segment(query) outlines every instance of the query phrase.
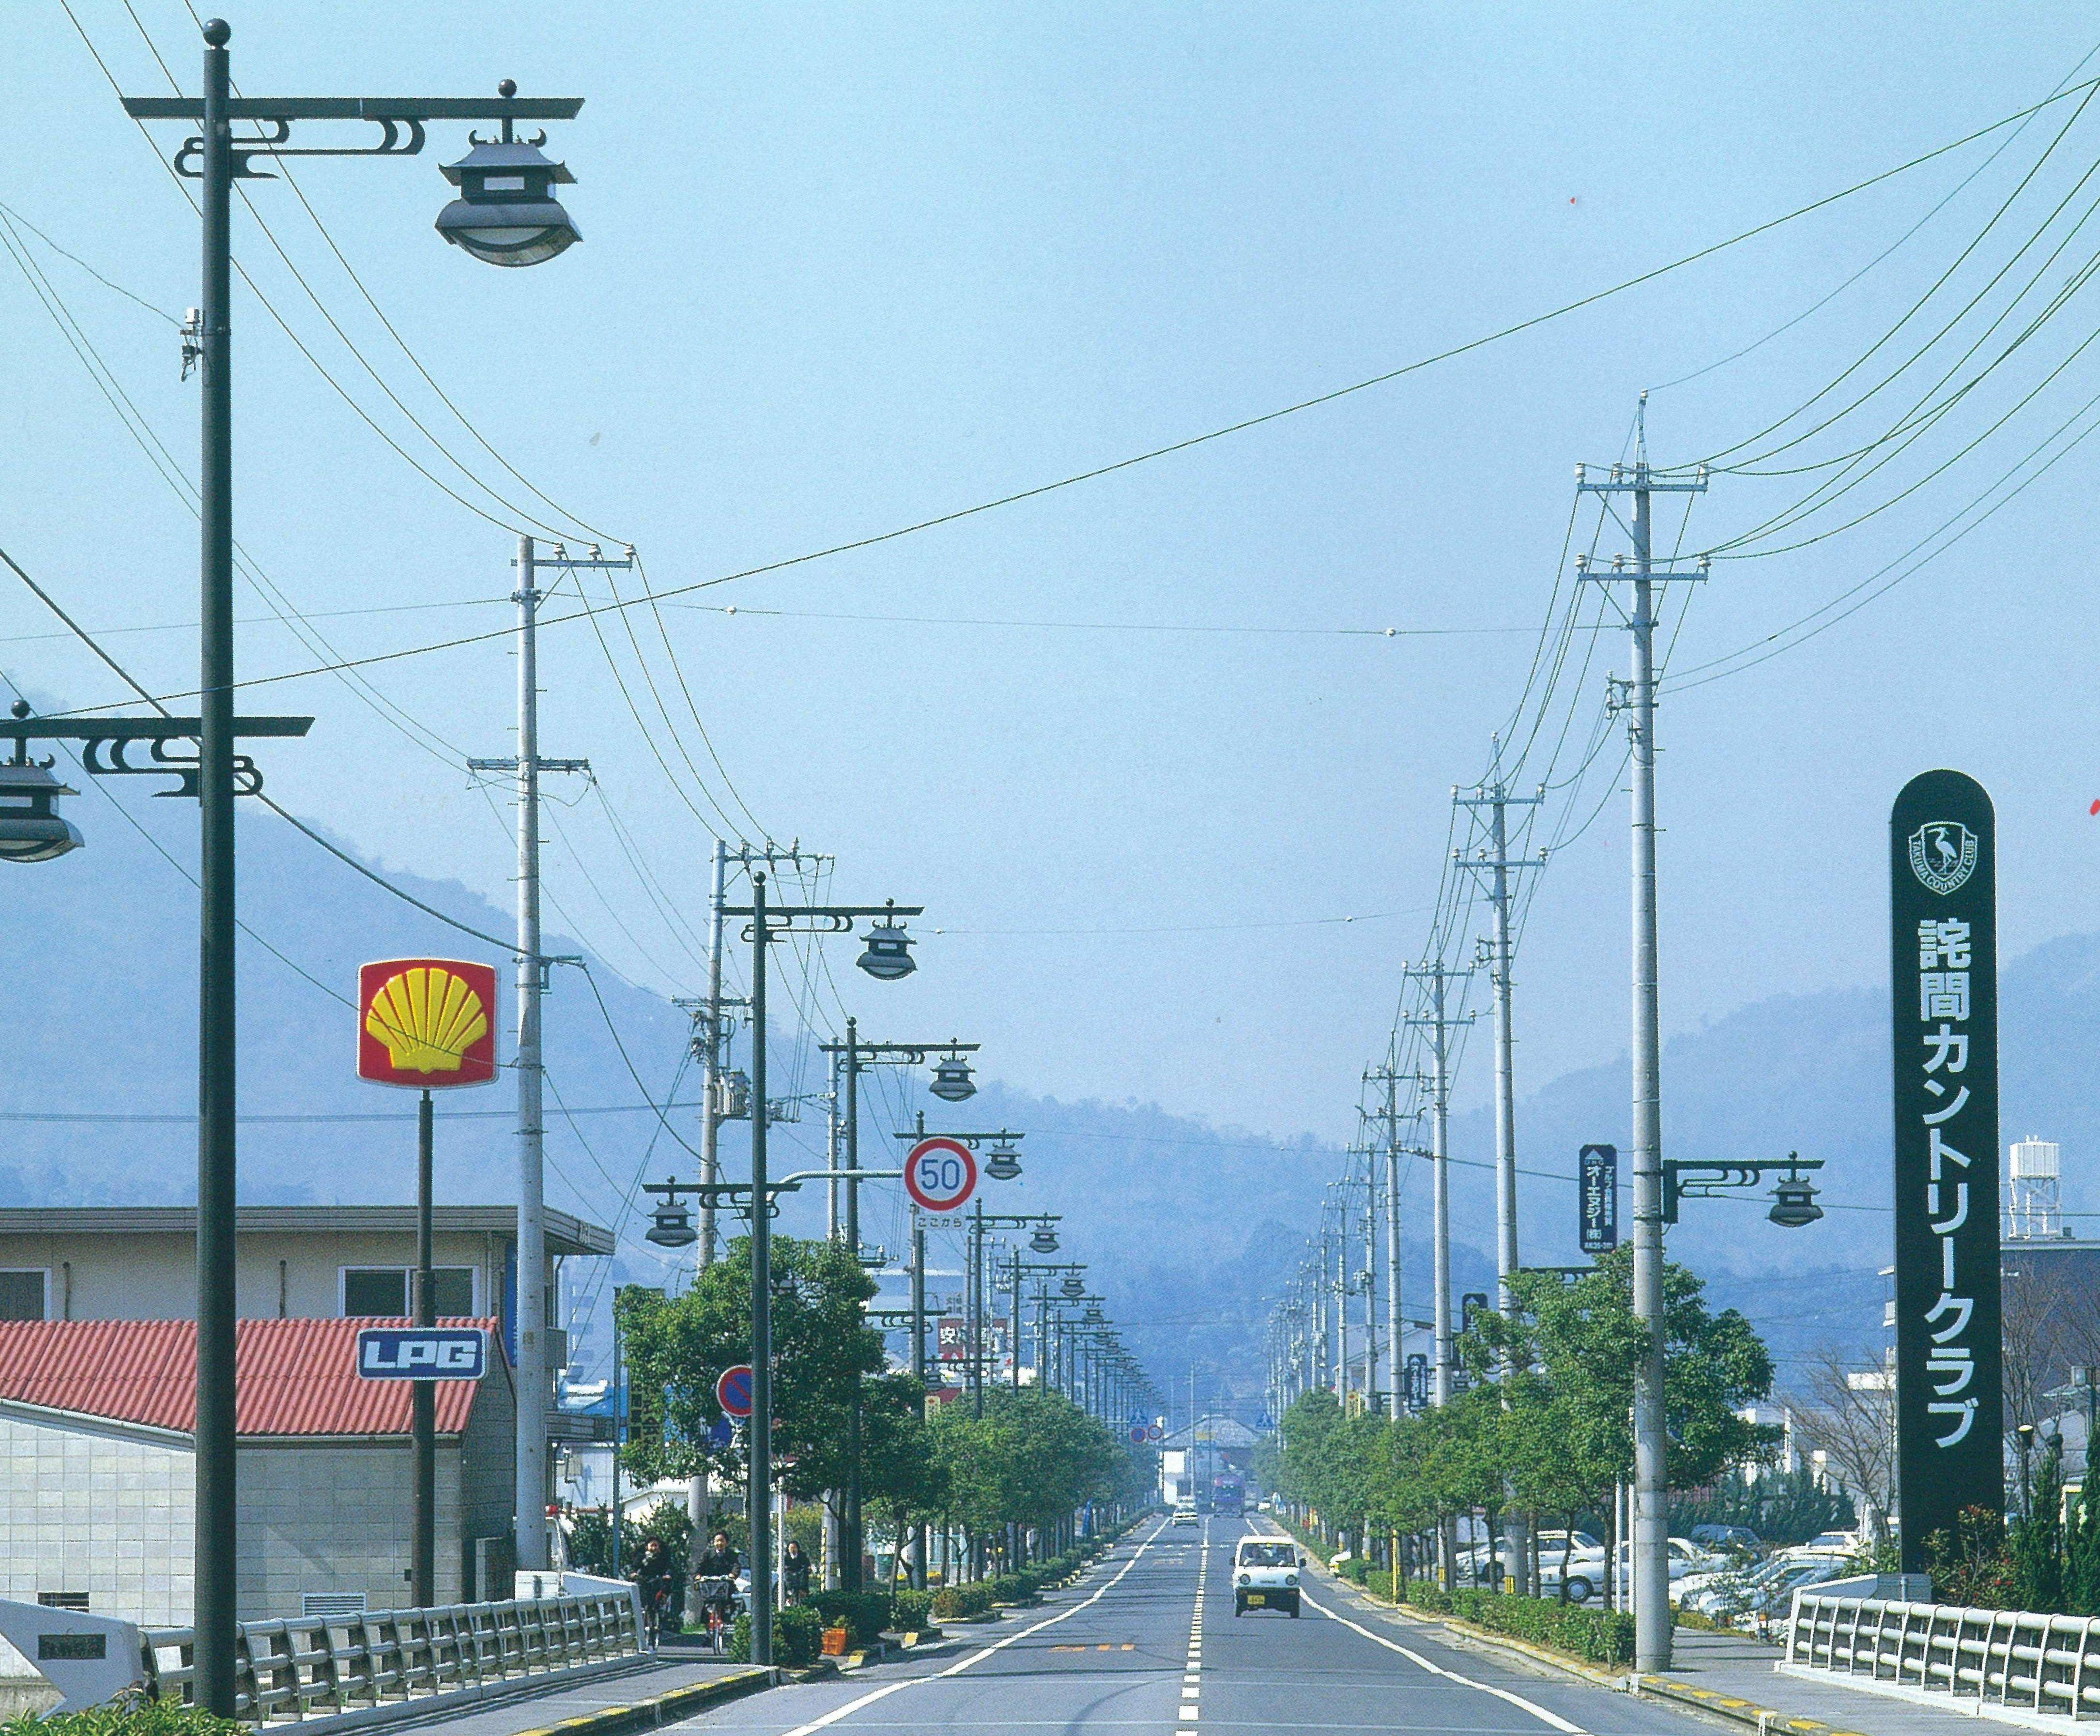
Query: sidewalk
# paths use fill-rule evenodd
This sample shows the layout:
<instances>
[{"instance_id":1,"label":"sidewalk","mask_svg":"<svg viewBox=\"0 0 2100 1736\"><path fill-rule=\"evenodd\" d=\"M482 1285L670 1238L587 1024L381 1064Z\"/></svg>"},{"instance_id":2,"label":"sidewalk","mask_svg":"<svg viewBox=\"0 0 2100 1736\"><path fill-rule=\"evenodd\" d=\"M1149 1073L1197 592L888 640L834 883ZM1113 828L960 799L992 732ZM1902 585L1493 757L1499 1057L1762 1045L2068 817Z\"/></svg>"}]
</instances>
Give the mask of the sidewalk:
<instances>
[{"instance_id":1,"label":"sidewalk","mask_svg":"<svg viewBox=\"0 0 2100 1736\"><path fill-rule=\"evenodd\" d=\"M1775 1733L1793 1732L1795 1736L1821 1736L1819 1730L1804 1728L1804 1721L1833 1731L1865 1736L1974 1736L1978 1720L1972 1712L1896 1700L1846 1685L1842 1677L1815 1680L1776 1671L1781 1650L1744 1636L1678 1629L1673 1639L1673 1664L1666 1676L1639 1678L1643 1697L1684 1699L1696 1705L1709 1695L1718 1703L1703 1708L1754 1725L1760 1709L1771 1711L1770 1729ZM1686 1691L1683 1696L1657 1690L1665 1683Z\"/></svg>"},{"instance_id":2,"label":"sidewalk","mask_svg":"<svg viewBox=\"0 0 2100 1736\"><path fill-rule=\"evenodd\" d=\"M638 1666L549 1692L522 1692L518 1696L465 1706L453 1711L435 1710L425 1718L395 1715L386 1721L390 1729L408 1725L441 1731L443 1736L518 1736L566 1725L571 1736L653 1727L689 1716L705 1706L771 1684L774 1672L702 1654L668 1650ZM723 1684L717 1694L708 1693L708 1684Z\"/></svg>"}]
</instances>

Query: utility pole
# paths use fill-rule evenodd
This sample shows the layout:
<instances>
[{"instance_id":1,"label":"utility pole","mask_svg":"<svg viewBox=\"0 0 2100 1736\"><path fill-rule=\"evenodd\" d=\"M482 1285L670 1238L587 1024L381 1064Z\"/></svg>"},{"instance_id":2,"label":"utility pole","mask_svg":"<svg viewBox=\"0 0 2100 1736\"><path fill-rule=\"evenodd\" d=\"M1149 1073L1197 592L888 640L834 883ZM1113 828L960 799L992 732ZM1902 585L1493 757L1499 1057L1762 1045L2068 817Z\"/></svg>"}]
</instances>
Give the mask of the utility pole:
<instances>
[{"instance_id":1,"label":"utility pole","mask_svg":"<svg viewBox=\"0 0 2100 1736\"><path fill-rule=\"evenodd\" d=\"M1493 915L1488 963L1491 983L1496 1074L1495 1094L1498 1308L1507 1317L1514 1308L1511 1280L1519 1266L1514 1115L1512 987L1511 873L1543 864L1544 855L1513 860L1508 856L1506 811L1510 806L1535 806L1543 801L1543 790L1529 797L1511 797L1499 776L1464 795L1454 791L1454 806L1490 811L1489 849L1470 858L1461 851L1458 859L1468 871L1486 877ZM1493 756L1498 767L1501 744L1495 739Z\"/></svg>"},{"instance_id":2,"label":"utility pole","mask_svg":"<svg viewBox=\"0 0 2100 1736\"><path fill-rule=\"evenodd\" d=\"M1647 462L1643 393L1635 464L1612 466L1608 480L1591 480L1578 465L1577 492L1633 496L1631 569L1618 556L1609 569L1595 569L1578 557L1578 578L1631 581L1631 607L1625 617L1632 635L1634 665L1630 681L1612 683L1612 705L1627 713L1631 769L1632 922L1632 1133L1634 1146L1634 1305L1635 1316L1648 1327L1648 1344L1635 1371L1634 1595L1637 1672L1651 1674L1670 1668L1672 1637L1667 1553L1668 1514L1662 1293L1664 1201L1661 1127L1654 752L1653 585L1661 580L1704 578L1708 567L1703 558L1697 571L1654 572L1652 560L1652 496L1656 492L1701 493L1709 486L1705 466L1690 479L1657 479Z\"/></svg>"},{"instance_id":3,"label":"utility pole","mask_svg":"<svg viewBox=\"0 0 2100 1736\"><path fill-rule=\"evenodd\" d=\"M703 1055L704 1087L702 1115L701 1182L710 1186L720 1181L718 1148L726 1041L721 989L727 863L727 842L717 837L714 846L712 879L708 996ZM701 1270L711 1266L716 1257L717 1230L716 1198L711 1192L702 1195L697 1265Z\"/></svg>"},{"instance_id":4,"label":"utility pole","mask_svg":"<svg viewBox=\"0 0 2100 1736\"><path fill-rule=\"evenodd\" d=\"M1543 801L1543 789L1532 797L1511 797L1499 775L1464 796L1454 790L1454 805L1476 811L1485 806L1490 812L1489 846L1469 859L1462 851L1458 859L1477 875L1486 876L1492 912L1491 936L1487 948L1494 1035L1498 1311L1508 1319L1515 1312L1514 1280L1519 1265L1514 1108L1511 873L1544 860L1510 859L1506 811L1510 805L1536 806ZM1529 1517L1512 1507L1510 1512L1510 1542L1519 1591L1532 1591L1533 1548ZM1500 741L1493 740L1491 759L1499 772ZM1501 1364L1505 1377L1512 1371L1507 1356Z\"/></svg>"},{"instance_id":5,"label":"utility pole","mask_svg":"<svg viewBox=\"0 0 2100 1736\"><path fill-rule=\"evenodd\" d=\"M1365 1082L1383 1084L1384 1089L1385 1168L1387 1194L1388 1291L1387 1300L1388 1360L1392 1385L1390 1414L1396 1419L1402 1412L1401 1392L1405 1367L1401 1301L1403 1258L1401 1238L1400 1167L1401 1148L1398 1137L1397 1086L1399 1074L1390 1062L1365 1073Z\"/></svg>"},{"instance_id":6,"label":"utility pole","mask_svg":"<svg viewBox=\"0 0 2100 1736\"><path fill-rule=\"evenodd\" d=\"M1449 1032L1456 1026L1471 1023L1472 1015L1454 1020L1447 1014L1448 984L1470 978L1471 971L1449 971L1440 957L1432 965L1406 967L1402 975L1430 983L1430 1017L1410 1017L1405 1023L1431 1031L1432 1059L1431 1079L1433 1268L1432 1398L1439 1407L1449 1403L1453 1394L1455 1364L1449 1248Z\"/></svg>"},{"instance_id":7,"label":"utility pole","mask_svg":"<svg viewBox=\"0 0 2100 1736\"><path fill-rule=\"evenodd\" d=\"M520 536L517 550L518 752L511 758L468 760L469 770L514 774L518 848L516 960L518 1124L520 1182L514 1310L517 1386L514 1523L518 1567L529 1571L547 1568L548 1411L552 1396L545 1270L541 1001L554 960L541 952L539 810L541 773L589 774L588 760L542 758L538 751L536 656L537 558L534 537ZM594 547L585 559L572 559L558 542L548 563L569 568L633 569L633 550L619 559L605 559Z\"/></svg>"},{"instance_id":8,"label":"utility pole","mask_svg":"<svg viewBox=\"0 0 2100 1736\"><path fill-rule=\"evenodd\" d=\"M1365 1167L1363 1243L1365 1252L1364 1288L1364 1325L1365 1338L1365 1391L1366 1409L1375 1412L1377 1402L1378 1338L1376 1319L1377 1258L1376 1208L1378 1188L1374 1152L1367 1146L1364 1152Z\"/></svg>"}]
</instances>

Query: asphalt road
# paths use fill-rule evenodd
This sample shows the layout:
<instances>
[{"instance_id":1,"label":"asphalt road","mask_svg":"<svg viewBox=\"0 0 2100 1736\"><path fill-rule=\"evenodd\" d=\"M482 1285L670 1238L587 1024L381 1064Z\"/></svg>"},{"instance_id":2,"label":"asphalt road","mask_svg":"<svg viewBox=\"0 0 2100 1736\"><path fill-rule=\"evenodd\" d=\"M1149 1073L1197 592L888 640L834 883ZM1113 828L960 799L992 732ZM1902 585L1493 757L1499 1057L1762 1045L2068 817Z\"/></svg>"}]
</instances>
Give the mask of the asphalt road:
<instances>
[{"instance_id":1,"label":"asphalt road","mask_svg":"<svg viewBox=\"0 0 2100 1736\"><path fill-rule=\"evenodd\" d=\"M776 1736L816 1736L816 1732L1186 1732L1342 1731L1478 1732L1496 1736L1689 1736L1699 1723L1683 1714L1560 1677L1523 1670L1443 1641L1436 1628L1361 1608L1324 1579L1310 1589L1301 1619L1255 1611L1234 1618L1229 1568L1233 1543L1268 1528L1260 1520L1213 1519L1199 1531L1145 1524L1079 1586L999 1622L964 1628L938 1654L875 1668L836 1681L781 1687L690 1721L689 1728Z\"/></svg>"}]
</instances>

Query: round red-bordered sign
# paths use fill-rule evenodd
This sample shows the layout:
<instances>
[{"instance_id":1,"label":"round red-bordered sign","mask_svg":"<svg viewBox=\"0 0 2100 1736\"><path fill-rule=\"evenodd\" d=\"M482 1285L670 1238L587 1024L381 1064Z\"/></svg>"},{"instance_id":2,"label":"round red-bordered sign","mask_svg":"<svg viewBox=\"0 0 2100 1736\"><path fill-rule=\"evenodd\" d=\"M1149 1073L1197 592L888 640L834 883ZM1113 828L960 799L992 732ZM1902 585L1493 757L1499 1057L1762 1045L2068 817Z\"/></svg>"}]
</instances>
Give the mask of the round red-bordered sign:
<instances>
[{"instance_id":1,"label":"round red-bordered sign","mask_svg":"<svg viewBox=\"0 0 2100 1736\"><path fill-rule=\"evenodd\" d=\"M716 1388L718 1405L726 1414L739 1419L748 1418L753 1408L752 1386L753 1372L751 1365L735 1365L726 1370L718 1379Z\"/></svg>"},{"instance_id":2,"label":"round red-bordered sign","mask_svg":"<svg viewBox=\"0 0 2100 1736\"><path fill-rule=\"evenodd\" d=\"M907 1193L922 1209L936 1214L951 1213L965 1204L973 1193L977 1181L977 1164L973 1153L961 1142L943 1136L933 1136L918 1142L909 1151L903 1166L903 1177Z\"/></svg>"}]
</instances>

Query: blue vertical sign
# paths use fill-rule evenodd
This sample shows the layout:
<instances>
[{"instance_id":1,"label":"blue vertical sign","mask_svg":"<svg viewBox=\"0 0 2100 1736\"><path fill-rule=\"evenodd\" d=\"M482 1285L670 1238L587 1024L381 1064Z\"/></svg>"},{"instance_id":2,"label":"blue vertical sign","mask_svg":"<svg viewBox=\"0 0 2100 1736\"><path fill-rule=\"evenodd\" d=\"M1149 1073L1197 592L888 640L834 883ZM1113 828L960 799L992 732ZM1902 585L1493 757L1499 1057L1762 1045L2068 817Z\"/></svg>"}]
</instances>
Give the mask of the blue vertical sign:
<instances>
[{"instance_id":1,"label":"blue vertical sign","mask_svg":"<svg viewBox=\"0 0 2100 1736\"><path fill-rule=\"evenodd\" d=\"M1985 790L1965 775L1940 769L1912 779L1895 802L1890 833L1897 1456L1903 1571L1928 1571L1928 1539L1937 1531L1955 1535L1960 1514L1970 1507L2004 1510L1994 811Z\"/></svg>"},{"instance_id":2,"label":"blue vertical sign","mask_svg":"<svg viewBox=\"0 0 2100 1736\"><path fill-rule=\"evenodd\" d=\"M1582 1253L1595 1255L1612 1251L1618 1243L1616 1146L1608 1144L1590 1144L1581 1147L1579 1166L1579 1243Z\"/></svg>"}]
</instances>

